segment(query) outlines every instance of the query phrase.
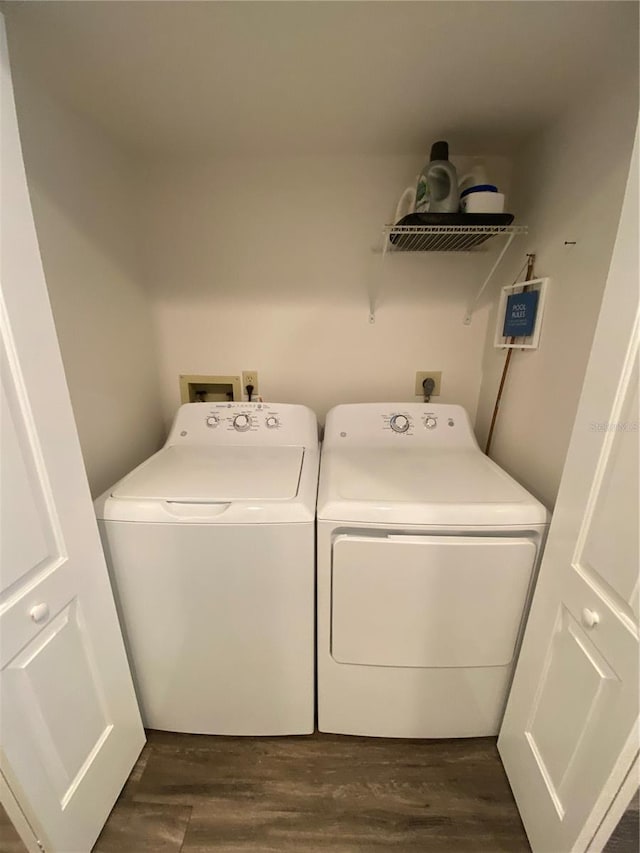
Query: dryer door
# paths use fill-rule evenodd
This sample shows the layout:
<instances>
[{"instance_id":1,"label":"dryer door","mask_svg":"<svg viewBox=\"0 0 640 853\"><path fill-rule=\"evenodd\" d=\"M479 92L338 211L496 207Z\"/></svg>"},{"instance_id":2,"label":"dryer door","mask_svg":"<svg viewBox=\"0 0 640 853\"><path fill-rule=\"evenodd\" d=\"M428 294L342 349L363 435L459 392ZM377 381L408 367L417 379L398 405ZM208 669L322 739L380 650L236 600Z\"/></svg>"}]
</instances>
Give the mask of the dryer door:
<instances>
[{"instance_id":1,"label":"dryer door","mask_svg":"<svg viewBox=\"0 0 640 853\"><path fill-rule=\"evenodd\" d=\"M536 543L526 538L459 536L428 536L392 535L385 537L341 535L334 540L332 558L332 657L340 663L401 667L473 667L504 666L510 663L514 655L536 555Z\"/></svg>"}]
</instances>

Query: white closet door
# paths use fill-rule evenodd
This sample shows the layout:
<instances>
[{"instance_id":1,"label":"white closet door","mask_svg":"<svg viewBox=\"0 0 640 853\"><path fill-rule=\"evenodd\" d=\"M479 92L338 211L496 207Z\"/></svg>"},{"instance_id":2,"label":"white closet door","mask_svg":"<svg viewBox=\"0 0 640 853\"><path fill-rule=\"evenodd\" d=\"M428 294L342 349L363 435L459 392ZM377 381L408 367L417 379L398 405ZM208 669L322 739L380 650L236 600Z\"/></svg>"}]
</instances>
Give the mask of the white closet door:
<instances>
[{"instance_id":1,"label":"white closet door","mask_svg":"<svg viewBox=\"0 0 640 853\"><path fill-rule=\"evenodd\" d=\"M638 145L636 141L629 180L605 294L548 541L498 745L534 853L566 853L586 850L638 753L638 570L638 339Z\"/></svg>"},{"instance_id":2,"label":"white closet door","mask_svg":"<svg viewBox=\"0 0 640 853\"><path fill-rule=\"evenodd\" d=\"M5 796L8 814L20 809L34 833L28 836L25 821L16 819L29 849L74 853L89 852L145 740L99 539L44 280L20 148L3 19L0 14L1 94L1 283L0 306L1 409L0 554L0 769L12 793Z\"/></svg>"}]
</instances>

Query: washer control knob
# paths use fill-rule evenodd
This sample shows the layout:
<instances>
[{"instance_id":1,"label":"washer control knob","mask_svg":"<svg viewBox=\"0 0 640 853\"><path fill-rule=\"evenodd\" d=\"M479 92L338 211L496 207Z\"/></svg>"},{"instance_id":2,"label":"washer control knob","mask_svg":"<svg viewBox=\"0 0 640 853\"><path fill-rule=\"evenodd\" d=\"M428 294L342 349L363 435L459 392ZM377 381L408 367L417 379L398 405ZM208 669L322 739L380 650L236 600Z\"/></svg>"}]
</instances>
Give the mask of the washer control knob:
<instances>
[{"instance_id":1,"label":"washer control knob","mask_svg":"<svg viewBox=\"0 0 640 853\"><path fill-rule=\"evenodd\" d=\"M409 429L410 423L408 418L404 415L400 414L396 414L391 417L390 421L390 425L392 430L398 433L405 433Z\"/></svg>"},{"instance_id":2,"label":"washer control knob","mask_svg":"<svg viewBox=\"0 0 640 853\"><path fill-rule=\"evenodd\" d=\"M246 414L239 414L234 417L233 421L233 425L234 429L241 432L249 430L251 424L250 417Z\"/></svg>"},{"instance_id":3,"label":"washer control knob","mask_svg":"<svg viewBox=\"0 0 640 853\"><path fill-rule=\"evenodd\" d=\"M431 416L427 416L425 419L425 427L428 429L434 429L437 425L437 420L436 418Z\"/></svg>"},{"instance_id":4,"label":"washer control knob","mask_svg":"<svg viewBox=\"0 0 640 853\"><path fill-rule=\"evenodd\" d=\"M279 425L279 420L275 415L271 415L267 417L265 422L268 429L277 428Z\"/></svg>"},{"instance_id":5,"label":"washer control knob","mask_svg":"<svg viewBox=\"0 0 640 853\"><path fill-rule=\"evenodd\" d=\"M219 418L215 415L211 415L206 418L206 423L208 427L214 428L218 426L219 422Z\"/></svg>"}]
</instances>

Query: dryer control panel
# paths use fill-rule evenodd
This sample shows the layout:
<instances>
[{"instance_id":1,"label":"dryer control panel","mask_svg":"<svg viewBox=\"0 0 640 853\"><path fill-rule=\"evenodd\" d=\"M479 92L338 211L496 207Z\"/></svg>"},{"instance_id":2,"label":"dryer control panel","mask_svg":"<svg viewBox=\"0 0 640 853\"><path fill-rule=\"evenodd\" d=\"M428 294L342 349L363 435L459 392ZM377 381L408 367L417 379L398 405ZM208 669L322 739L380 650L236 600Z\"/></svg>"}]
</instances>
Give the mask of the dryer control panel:
<instances>
[{"instance_id":1,"label":"dryer control panel","mask_svg":"<svg viewBox=\"0 0 640 853\"><path fill-rule=\"evenodd\" d=\"M349 404L337 406L328 413L325 430L324 447L338 447L347 445L372 446L400 446L415 447L420 446L443 447L478 447L467 412L459 405L414 403L376 404Z\"/></svg>"},{"instance_id":2,"label":"dryer control panel","mask_svg":"<svg viewBox=\"0 0 640 853\"><path fill-rule=\"evenodd\" d=\"M288 445L318 447L318 429L314 413L305 406L289 404L235 402L225 403L191 403L182 405L176 415L168 440L169 444L193 444L239 445L254 444L263 446Z\"/></svg>"}]
</instances>

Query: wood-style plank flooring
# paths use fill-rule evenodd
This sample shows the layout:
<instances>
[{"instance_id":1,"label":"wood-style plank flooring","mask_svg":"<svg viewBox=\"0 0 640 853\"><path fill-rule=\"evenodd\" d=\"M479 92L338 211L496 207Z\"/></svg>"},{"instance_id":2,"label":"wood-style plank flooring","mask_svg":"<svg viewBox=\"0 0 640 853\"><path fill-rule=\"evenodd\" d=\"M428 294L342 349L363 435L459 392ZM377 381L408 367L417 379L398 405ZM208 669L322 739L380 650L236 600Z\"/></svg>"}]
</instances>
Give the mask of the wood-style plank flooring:
<instances>
[{"instance_id":1,"label":"wood-style plank flooring","mask_svg":"<svg viewBox=\"0 0 640 853\"><path fill-rule=\"evenodd\" d=\"M449 741L374 740L321 735L305 738L244 739L191 736L148 731L149 739L94 849L94 853L199 853L203 851L281 851L353 853L468 851L475 853L502 851L530 851L492 739ZM638 802L635 798L606 846L605 853L638 853ZM27 853L25 848L0 805L0 853Z\"/></svg>"},{"instance_id":2,"label":"wood-style plank flooring","mask_svg":"<svg viewBox=\"0 0 640 853\"><path fill-rule=\"evenodd\" d=\"M269 853L273 851L360 853L446 851L450 853L524 853L530 849L492 738L450 741L415 741L357 738L317 734L310 737L268 738L225 738L148 732L149 740L94 849L94 853L202 853L221 850L230 853Z\"/></svg>"},{"instance_id":3,"label":"wood-style plank flooring","mask_svg":"<svg viewBox=\"0 0 640 853\"><path fill-rule=\"evenodd\" d=\"M26 848L22 842L16 830L10 820L3 806L0 804L0 853L27 853Z\"/></svg>"},{"instance_id":4,"label":"wood-style plank flooring","mask_svg":"<svg viewBox=\"0 0 640 853\"><path fill-rule=\"evenodd\" d=\"M605 853L638 853L640 850L640 794L637 792L619 822L613 833L609 839L604 849Z\"/></svg>"}]
</instances>

